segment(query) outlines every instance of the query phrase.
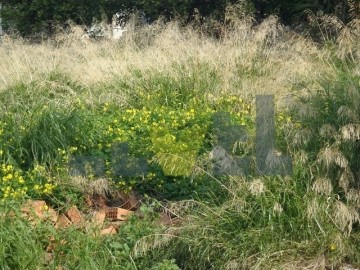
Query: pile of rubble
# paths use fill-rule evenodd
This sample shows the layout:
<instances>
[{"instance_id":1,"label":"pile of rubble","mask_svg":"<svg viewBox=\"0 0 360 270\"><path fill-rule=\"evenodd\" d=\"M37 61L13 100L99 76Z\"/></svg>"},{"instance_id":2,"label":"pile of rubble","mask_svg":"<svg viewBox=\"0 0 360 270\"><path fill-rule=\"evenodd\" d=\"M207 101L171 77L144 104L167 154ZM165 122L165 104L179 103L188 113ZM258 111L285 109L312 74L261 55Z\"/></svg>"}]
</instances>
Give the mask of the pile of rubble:
<instances>
[{"instance_id":1,"label":"pile of rubble","mask_svg":"<svg viewBox=\"0 0 360 270\"><path fill-rule=\"evenodd\" d=\"M117 234L120 229L122 224L127 221L130 216L135 215L140 217L144 215L140 210L140 199L133 193L127 195L119 193L115 199L110 200L103 196L89 196L85 198L85 204L81 212L78 207L74 205L69 208L59 210L55 210L51 207L43 200L28 200L20 207L19 211L11 211L8 215L15 218L20 217L25 219L34 227L46 223L58 230L75 229L87 234L92 237L100 237L109 236ZM66 241L65 239L59 240L51 235L44 249L44 265L50 264L54 259L54 253L57 247L64 245ZM178 223L178 217L165 212L161 212L158 219L154 222L164 225L170 225ZM56 270L64 269L60 267Z\"/></svg>"},{"instance_id":2,"label":"pile of rubble","mask_svg":"<svg viewBox=\"0 0 360 270\"><path fill-rule=\"evenodd\" d=\"M123 223L133 214L141 216L140 207L140 199L133 193L127 195L119 194L117 198L113 200L109 200L101 196L93 197L88 196L85 200L85 209L86 213L81 211L74 205L64 211L59 210L55 211L52 207L48 206L46 202L42 200L29 200L24 203L20 209L20 215L28 220L34 226L40 222L49 222L57 229L65 229L71 226L74 226L79 229L90 228L95 228L98 235L103 235L116 234ZM157 223L166 225L170 225L178 219L167 212L161 212Z\"/></svg>"},{"instance_id":3,"label":"pile of rubble","mask_svg":"<svg viewBox=\"0 0 360 270\"><path fill-rule=\"evenodd\" d=\"M75 206L70 207L68 210L63 212L57 211L47 205L45 201L39 200L27 200L20 209L21 216L29 220L31 224L35 225L39 222L51 222L56 229L65 229L71 226L74 226L78 228L91 227L99 228L99 235L113 234L117 233L121 223L125 222L129 216L133 214L136 209L136 204L126 208L117 207L102 207L101 209L93 210L87 215L83 213Z\"/></svg>"}]
</instances>

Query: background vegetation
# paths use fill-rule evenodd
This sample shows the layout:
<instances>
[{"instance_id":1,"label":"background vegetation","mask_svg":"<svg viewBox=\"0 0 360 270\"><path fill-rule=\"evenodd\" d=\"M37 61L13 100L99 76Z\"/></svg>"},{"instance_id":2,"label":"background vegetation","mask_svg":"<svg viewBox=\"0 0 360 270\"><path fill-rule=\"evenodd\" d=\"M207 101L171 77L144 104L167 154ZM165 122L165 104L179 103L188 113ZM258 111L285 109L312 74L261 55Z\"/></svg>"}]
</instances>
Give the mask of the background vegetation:
<instances>
[{"instance_id":1,"label":"background vegetation","mask_svg":"<svg viewBox=\"0 0 360 270\"><path fill-rule=\"evenodd\" d=\"M333 0L335 1L321 0L314 1L306 0L289 1L279 0L272 1L264 0L242 0L244 1L230 0L211 1L205 0L152 0L148 1L140 0L124 1L102 0L80 1L73 1L69 0L65 1L43 0L30 1L14 0L1 0L0 4L2 4L1 14L5 28L9 28L19 31L22 35L26 35L38 33L53 34L58 26L68 26L69 20L81 25L90 25L94 20L111 22L112 16L119 11L124 11L129 13L137 11L143 15L143 19L148 22L152 22L162 17L167 21L176 18L188 23L193 21L197 18L201 18L202 23L213 21L227 23L226 13L227 7L233 4L243 4L245 10L250 14L254 14L257 20L260 21L268 16L273 15L279 16L282 22L287 24L300 23L306 23L308 13L320 13L337 16L344 23L349 22L352 18L354 11L359 14L359 0Z\"/></svg>"}]
</instances>

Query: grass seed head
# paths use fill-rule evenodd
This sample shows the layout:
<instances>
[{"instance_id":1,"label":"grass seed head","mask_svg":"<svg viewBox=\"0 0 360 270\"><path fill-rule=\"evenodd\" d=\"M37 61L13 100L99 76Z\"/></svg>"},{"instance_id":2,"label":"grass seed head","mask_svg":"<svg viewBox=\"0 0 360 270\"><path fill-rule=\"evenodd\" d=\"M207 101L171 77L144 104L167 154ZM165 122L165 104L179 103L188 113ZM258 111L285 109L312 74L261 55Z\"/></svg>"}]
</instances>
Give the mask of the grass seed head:
<instances>
[{"instance_id":1,"label":"grass seed head","mask_svg":"<svg viewBox=\"0 0 360 270\"><path fill-rule=\"evenodd\" d=\"M334 205L334 212L333 214L336 225L340 228L342 232L349 234L350 234L353 228L353 224L360 221L359 213L355 209L350 206L346 205L342 202L340 201L336 201Z\"/></svg>"},{"instance_id":2,"label":"grass seed head","mask_svg":"<svg viewBox=\"0 0 360 270\"><path fill-rule=\"evenodd\" d=\"M312 190L317 193L320 194L326 195L330 195L332 193L333 189L331 182L331 180L326 178L319 178L315 180L312 186Z\"/></svg>"},{"instance_id":3,"label":"grass seed head","mask_svg":"<svg viewBox=\"0 0 360 270\"><path fill-rule=\"evenodd\" d=\"M255 179L249 183L249 191L252 195L257 196L261 195L264 192L265 188L264 182L260 179Z\"/></svg>"}]
</instances>

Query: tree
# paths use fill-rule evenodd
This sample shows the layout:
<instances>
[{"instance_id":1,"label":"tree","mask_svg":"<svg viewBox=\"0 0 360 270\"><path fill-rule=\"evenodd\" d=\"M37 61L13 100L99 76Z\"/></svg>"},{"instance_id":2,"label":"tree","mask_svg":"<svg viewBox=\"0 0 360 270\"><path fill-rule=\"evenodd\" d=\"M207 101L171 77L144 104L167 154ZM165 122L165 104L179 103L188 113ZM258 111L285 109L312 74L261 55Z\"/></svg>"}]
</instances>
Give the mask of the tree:
<instances>
[{"instance_id":1,"label":"tree","mask_svg":"<svg viewBox=\"0 0 360 270\"><path fill-rule=\"evenodd\" d=\"M101 20L104 16L109 22L114 14L119 11L140 11L145 14L147 18L150 22L155 20L162 16L167 20L177 17L183 18L190 22L196 9L200 16L212 16L215 20L223 21L225 17L225 10L228 5L237 3L240 0L75 0L66 0L62 1L50 0L0 0L0 2L3 6L1 13L5 27L14 26L22 35L26 35L39 32L46 32L51 33L55 23L64 24L67 20L71 20L79 24L91 24L94 19ZM275 14L279 16L284 23L292 23L295 21L301 21L306 19L304 11L309 10L315 12L322 11L326 14L332 13L340 16L341 19L348 20L348 15L347 11L351 3L359 5L360 0L296 0L292 1L284 0L242 0L253 6L257 19L261 19L271 14Z\"/></svg>"},{"instance_id":2,"label":"tree","mask_svg":"<svg viewBox=\"0 0 360 270\"><path fill-rule=\"evenodd\" d=\"M44 32L50 34L53 32L55 23L64 23L69 20L71 20L79 24L90 24L94 18L100 19L101 15L101 3L96 0L79 0L75 1L71 0L60 1L52 0L5 0L0 2L2 5L1 15L4 22L4 27L12 27L19 31L21 35L27 35L35 33Z\"/></svg>"}]
</instances>

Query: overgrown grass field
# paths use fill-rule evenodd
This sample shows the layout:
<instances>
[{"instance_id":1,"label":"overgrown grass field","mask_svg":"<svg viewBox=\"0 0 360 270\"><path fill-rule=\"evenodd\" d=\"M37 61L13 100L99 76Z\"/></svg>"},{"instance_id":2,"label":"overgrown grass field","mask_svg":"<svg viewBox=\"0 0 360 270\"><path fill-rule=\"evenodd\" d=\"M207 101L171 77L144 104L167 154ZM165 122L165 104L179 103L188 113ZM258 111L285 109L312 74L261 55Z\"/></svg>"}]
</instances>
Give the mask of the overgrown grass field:
<instances>
[{"instance_id":1,"label":"overgrown grass field","mask_svg":"<svg viewBox=\"0 0 360 270\"><path fill-rule=\"evenodd\" d=\"M360 49L358 20L336 28L331 37L324 31L335 24L319 25L323 40L315 43L309 37L285 29L273 16L256 26L248 16L239 16L238 9L230 10L220 38L211 37L197 24L184 27L178 22L158 23L144 27L133 23L125 38L119 41L79 39L79 30L74 26L69 33L59 33L54 39L35 44L19 38L3 36L0 43L0 215L0 269L284 269L336 269L345 264L360 266L360 106ZM16 215L20 204L27 199L44 199L55 209L64 209L72 205L84 208L84 196L90 193L111 195L116 190L127 192L134 190L143 197L141 217L133 216L115 235L98 238L80 230L55 230L52 225L44 222L34 228L28 221ZM275 104L276 151L292 158L293 175L258 175L256 168L256 96L273 95ZM250 160L249 173L237 175L215 174L212 154L218 140L213 115L227 111L230 125L244 128L247 134L246 140L229 135L228 155ZM182 220L175 225L163 226L156 222L159 208L165 208ZM51 261L46 261L44 248L51 236L57 243ZM88 157L89 167L74 173L76 157ZM126 158L114 155L117 146L124 146ZM135 165L146 159L146 170L140 171ZM102 164L101 169L96 169L96 164Z\"/></svg>"}]
</instances>

